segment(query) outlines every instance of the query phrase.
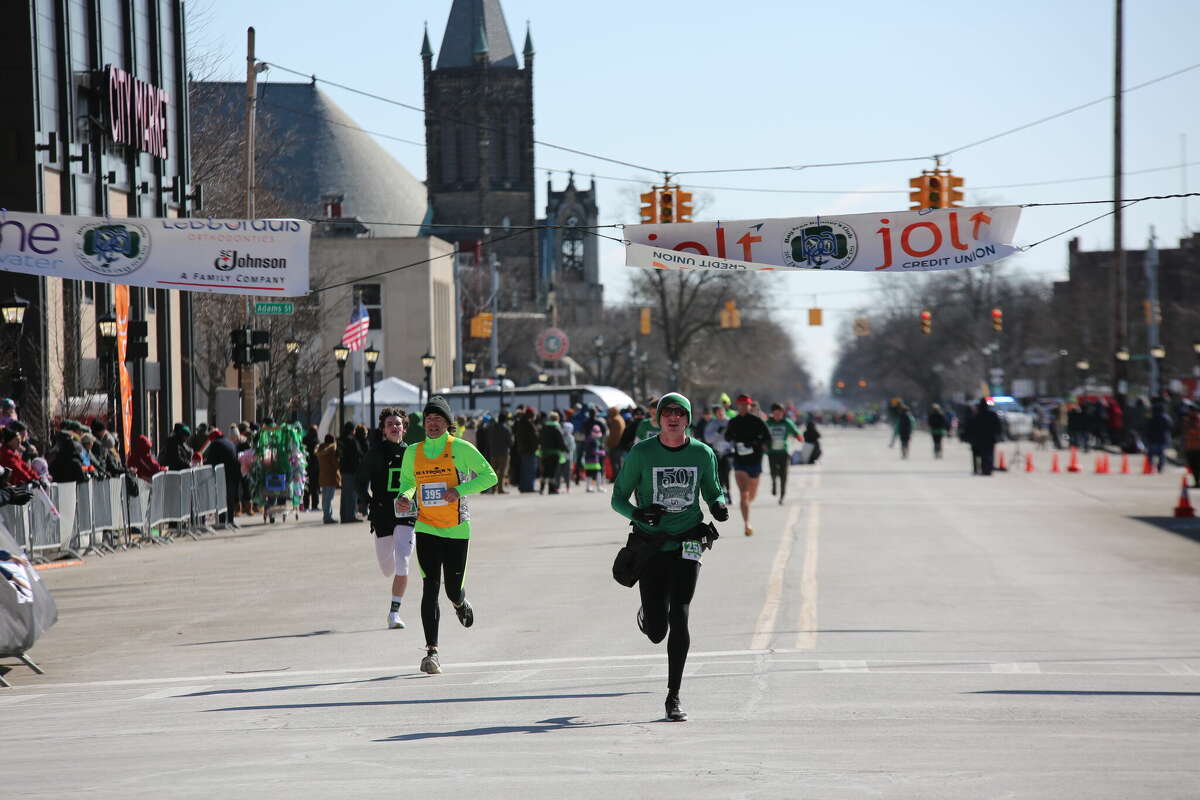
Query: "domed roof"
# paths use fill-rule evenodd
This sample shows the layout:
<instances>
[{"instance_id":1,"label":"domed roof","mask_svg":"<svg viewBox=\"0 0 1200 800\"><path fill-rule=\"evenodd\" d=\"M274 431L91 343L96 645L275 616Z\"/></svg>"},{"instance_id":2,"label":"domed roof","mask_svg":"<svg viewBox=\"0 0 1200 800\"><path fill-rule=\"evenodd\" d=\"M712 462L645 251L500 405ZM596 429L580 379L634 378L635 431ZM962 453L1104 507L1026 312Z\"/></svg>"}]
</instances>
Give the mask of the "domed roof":
<instances>
[{"instance_id":1,"label":"domed roof","mask_svg":"<svg viewBox=\"0 0 1200 800\"><path fill-rule=\"evenodd\" d=\"M343 196L341 216L361 219L375 237L410 237L419 235L420 228L370 223L399 222L420 225L430 220L427 187L397 161L321 90L311 83L259 83L258 88L258 133L276 146L268 158L260 157L258 183L284 201L289 213L299 218L324 218L324 198L329 195ZM245 83L210 82L194 86L191 114L244 114Z\"/></svg>"}]
</instances>

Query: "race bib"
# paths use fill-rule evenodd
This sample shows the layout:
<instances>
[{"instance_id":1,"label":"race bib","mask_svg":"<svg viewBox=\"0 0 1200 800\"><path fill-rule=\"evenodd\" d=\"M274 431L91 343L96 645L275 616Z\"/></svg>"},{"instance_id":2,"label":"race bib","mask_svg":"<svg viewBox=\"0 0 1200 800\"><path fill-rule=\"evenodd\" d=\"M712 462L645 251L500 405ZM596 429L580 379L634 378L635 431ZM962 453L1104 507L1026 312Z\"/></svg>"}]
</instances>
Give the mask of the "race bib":
<instances>
[{"instance_id":1,"label":"race bib","mask_svg":"<svg viewBox=\"0 0 1200 800\"><path fill-rule=\"evenodd\" d=\"M754 452L753 448L749 445L739 442L735 444L736 455L745 456L752 455Z\"/></svg>"},{"instance_id":2,"label":"race bib","mask_svg":"<svg viewBox=\"0 0 1200 800\"><path fill-rule=\"evenodd\" d=\"M420 504L425 507L443 506L448 504L444 496L447 490L446 482L429 482L421 485L421 489Z\"/></svg>"},{"instance_id":3,"label":"race bib","mask_svg":"<svg viewBox=\"0 0 1200 800\"><path fill-rule=\"evenodd\" d=\"M786 444L786 438L785 434L781 432L778 433L772 432L772 448L776 450L781 450L785 448Z\"/></svg>"},{"instance_id":4,"label":"race bib","mask_svg":"<svg viewBox=\"0 0 1200 800\"><path fill-rule=\"evenodd\" d=\"M699 563L701 560L702 546L700 542L695 540L684 540L681 544L681 556L686 560L694 561Z\"/></svg>"}]
</instances>

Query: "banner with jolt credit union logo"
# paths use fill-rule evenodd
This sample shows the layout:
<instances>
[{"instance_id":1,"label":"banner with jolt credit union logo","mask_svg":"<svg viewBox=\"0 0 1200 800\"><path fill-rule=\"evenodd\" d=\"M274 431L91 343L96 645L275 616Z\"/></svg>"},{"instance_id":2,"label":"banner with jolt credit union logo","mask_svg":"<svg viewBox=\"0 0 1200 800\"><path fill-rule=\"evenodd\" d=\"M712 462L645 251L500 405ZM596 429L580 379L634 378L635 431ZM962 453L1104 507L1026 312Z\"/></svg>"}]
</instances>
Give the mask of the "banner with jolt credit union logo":
<instances>
[{"instance_id":1,"label":"banner with jolt credit union logo","mask_svg":"<svg viewBox=\"0 0 1200 800\"><path fill-rule=\"evenodd\" d=\"M960 269L994 262L1019 250L1012 243L1020 214L1020 206L996 206L845 215L626 226L626 266L666 269L702 269L739 271L836 270L906 272Z\"/></svg>"},{"instance_id":2,"label":"banner with jolt credit union logo","mask_svg":"<svg viewBox=\"0 0 1200 800\"><path fill-rule=\"evenodd\" d=\"M309 290L309 256L310 222L292 219L226 220L191 218L107 218L43 215L8 212L0 215L0 270L36 275L165 289L262 296L305 296Z\"/></svg>"}]
</instances>

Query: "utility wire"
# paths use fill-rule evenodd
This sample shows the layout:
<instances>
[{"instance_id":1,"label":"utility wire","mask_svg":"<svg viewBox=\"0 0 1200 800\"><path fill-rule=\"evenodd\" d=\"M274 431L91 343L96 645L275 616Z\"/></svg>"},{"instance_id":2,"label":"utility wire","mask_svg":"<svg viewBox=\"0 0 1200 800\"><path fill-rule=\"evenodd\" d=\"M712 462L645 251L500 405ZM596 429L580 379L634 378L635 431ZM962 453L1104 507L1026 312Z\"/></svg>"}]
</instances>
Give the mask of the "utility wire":
<instances>
[{"instance_id":1,"label":"utility wire","mask_svg":"<svg viewBox=\"0 0 1200 800\"><path fill-rule=\"evenodd\" d=\"M498 129L469 121L447 117L431 113L420 107L370 92L325 79L317 78L315 74L306 74L272 62L259 60L260 62L282 71L323 83L346 91L430 116L442 120L497 133ZM663 170L555 144L536 139L533 139L534 144L635 169L662 174Z\"/></svg>"}]
</instances>

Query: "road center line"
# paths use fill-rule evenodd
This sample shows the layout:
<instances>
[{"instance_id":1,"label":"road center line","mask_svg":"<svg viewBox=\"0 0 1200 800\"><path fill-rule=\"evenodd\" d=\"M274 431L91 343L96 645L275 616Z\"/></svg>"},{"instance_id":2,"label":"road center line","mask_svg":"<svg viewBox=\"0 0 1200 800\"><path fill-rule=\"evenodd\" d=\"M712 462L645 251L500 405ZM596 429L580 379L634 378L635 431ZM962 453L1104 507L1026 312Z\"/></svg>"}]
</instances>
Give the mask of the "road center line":
<instances>
[{"instance_id":1,"label":"road center line","mask_svg":"<svg viewBox=\"0 0 1200 800\"><path fill-rule=\"evenodd\" d=\"M796 534L796 527L802 508L801 504L794 504L791 508L772 566L767 586L766 596L756 624L750 647L751 650L763 650L767 649L773 636L781 600L785 571L791 555L792 544Z\"/></svg>"},{"instance_id":2,"label":"road center line","mask_svg":"<svg viewBox=\"0 0 1200 800\"><path fill-rule=\"evenodd\" d=\"M799 625L795 648L801 650L810 650L816 648L817 638L817 598L818 592L817 571L820 503L812 502L809 506L806 530L805 548L801 586L801 604Z\"/></svg>"}]
</instances>

